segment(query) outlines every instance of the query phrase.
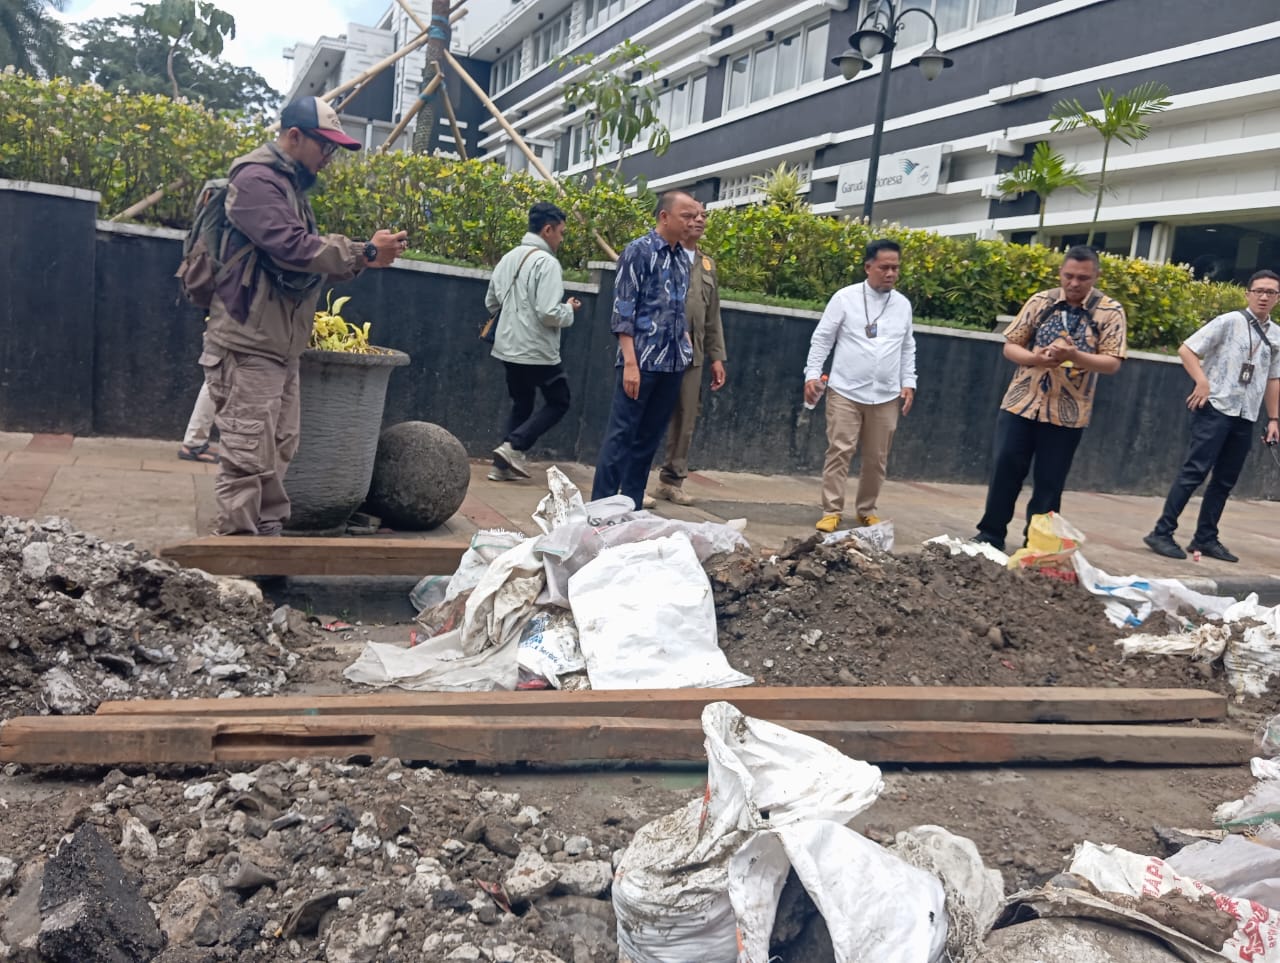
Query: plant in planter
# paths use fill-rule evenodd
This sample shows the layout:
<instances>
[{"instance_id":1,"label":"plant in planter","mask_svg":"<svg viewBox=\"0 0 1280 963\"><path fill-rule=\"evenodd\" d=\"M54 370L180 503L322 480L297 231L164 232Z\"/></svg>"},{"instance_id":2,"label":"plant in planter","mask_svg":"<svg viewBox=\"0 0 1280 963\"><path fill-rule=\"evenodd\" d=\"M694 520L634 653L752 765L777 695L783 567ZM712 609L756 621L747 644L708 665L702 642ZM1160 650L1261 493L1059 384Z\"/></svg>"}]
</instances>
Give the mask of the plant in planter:
<instances>
[{"instance_id":1,"label":"plant in planter","mask_svg":"<svg viewBox=\"0 0 1280 963\"><path fill-rule=\"evenodd\" d=\"M312 338L300 361L301 442L284 481L293 507L287 529L296 533L327 535L344 533L348 518L363 502L369 490L378 443L388 382L392 369L410 363L408 354L369 344L369 324L354 325L340 315L350 298L334 299L330 291L323 310L317 310Z\"/></svg>"}]
</instances>

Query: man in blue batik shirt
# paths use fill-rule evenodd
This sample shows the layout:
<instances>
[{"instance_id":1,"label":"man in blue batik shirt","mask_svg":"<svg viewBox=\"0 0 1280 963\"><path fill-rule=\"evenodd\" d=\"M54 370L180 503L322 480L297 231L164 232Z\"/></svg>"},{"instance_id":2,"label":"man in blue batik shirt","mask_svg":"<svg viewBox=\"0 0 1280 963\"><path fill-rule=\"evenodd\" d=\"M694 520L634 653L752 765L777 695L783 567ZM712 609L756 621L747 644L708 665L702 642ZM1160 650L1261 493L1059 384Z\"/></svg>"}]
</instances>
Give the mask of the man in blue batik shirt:
<instances>
[{"instance_id":1,"label":"man in blue batik shirt","mask_svg":"<svg viewBox=\"0 0 1280 963\"><path fill-rule=\"evenodd\" d=\"M636 507L641 506L651 465L678 401L683 373L692 362L692 348L684 313L690 266L681 245L692 230L700 204L686 193L674 190L660 196L655 230L627 245L617 265L611 329L618 339L617 376L608 425L598 458L591 497L596 500L619 492L631 498Z\"/></svg>"}]
</instances>

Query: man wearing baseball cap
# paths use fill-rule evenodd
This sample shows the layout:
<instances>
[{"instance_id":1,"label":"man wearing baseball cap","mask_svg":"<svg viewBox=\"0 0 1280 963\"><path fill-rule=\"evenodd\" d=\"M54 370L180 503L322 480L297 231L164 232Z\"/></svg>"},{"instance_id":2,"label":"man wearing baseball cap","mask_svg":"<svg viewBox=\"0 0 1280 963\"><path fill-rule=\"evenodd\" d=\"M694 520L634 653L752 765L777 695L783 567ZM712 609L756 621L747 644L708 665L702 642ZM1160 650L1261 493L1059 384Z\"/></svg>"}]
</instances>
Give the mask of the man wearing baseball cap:
<instances>
[{"instance_id":1,"label":"man wearing baseball cap","mask_svg":"<svg viewBox=\"0 0 1280 963\"><path fill-rule=\"evenodd\" d=\"M320 234L306 194L339 147L357 151L361 145L343 131L335 110L316 97L304 97L289 104L281 114L279 137L233 162L224 203L228 226L221 262L230 267L221 273L212 299L201 359L223 445L215 489L218 506L216 535L279 535L290 514L290 501L282 483L299 441L299 358L310 339L316 306L324 282L350 279L366 269L387 267L406 247L406 233L378 230L367 240Z\"/></svg>"}]
</instances>

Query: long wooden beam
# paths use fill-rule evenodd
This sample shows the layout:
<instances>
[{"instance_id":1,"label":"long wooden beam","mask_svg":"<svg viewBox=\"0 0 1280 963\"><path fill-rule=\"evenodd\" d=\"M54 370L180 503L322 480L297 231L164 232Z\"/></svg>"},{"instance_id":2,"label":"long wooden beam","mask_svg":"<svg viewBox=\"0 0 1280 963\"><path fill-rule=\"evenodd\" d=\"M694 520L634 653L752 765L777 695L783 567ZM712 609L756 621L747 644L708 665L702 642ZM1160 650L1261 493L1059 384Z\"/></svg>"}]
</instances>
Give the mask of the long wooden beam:
<instances>
[{"instance_id":1,"label":"long wooden beam","mask_svg":"<svg viewBox=\"0 0 1280 963\"><path fill-rule=\"evenodd\" d=\"M882 720L1026 723L1150 723L1196 719L1208 721L1226 718L1227 701L1224 695L1199 690L1044 687L750 687L730 689L539 691L463 693L394 691L345 695L108 702L97 708L98 716L195 716L239 719L296 716L440 715L518 716L531 723L544 716L641 718L697 721L705 705L727 699L745 714L784 723L794 720L857 722Z\"/></svg>"},{"instance_id":2,"label":"long wooden beam","mask_svg":"<svg viewBox=\"0 0 1280 963\"><path fill-rule=\"evenodd\" d=\"M705 758L704 735L697 721L606 717L545 717L533 725L518 716L291 716L242 720L184 717L71 716L14 718L0 727L0 762L31 764L189 764L371 755L439 763L466 760L492 764L523 762L563 763L592 760L699 761ZM1000 764L1019 762L1090 762L1183 765L1225 765L1247 762L1255 748L1248 733L1197 727L1025 724L950 722L864 722L796 721L787 727L828 743L853 758L885 763Z\"/></svg>"},{"instance_id":3,"label":"long wooden beam","mask_svg":"<svg viewBox=\"0 0 1280 963\"><path fill-rule=\"evenodd\" d=\"M163 548L159 555L168 560L217 575L264 576L329 575L404 575L453 574L469 544L466 540L433 538L336 537L332 538L228 536L210 536L198 538Z\"/></svg>"}]
</instances>

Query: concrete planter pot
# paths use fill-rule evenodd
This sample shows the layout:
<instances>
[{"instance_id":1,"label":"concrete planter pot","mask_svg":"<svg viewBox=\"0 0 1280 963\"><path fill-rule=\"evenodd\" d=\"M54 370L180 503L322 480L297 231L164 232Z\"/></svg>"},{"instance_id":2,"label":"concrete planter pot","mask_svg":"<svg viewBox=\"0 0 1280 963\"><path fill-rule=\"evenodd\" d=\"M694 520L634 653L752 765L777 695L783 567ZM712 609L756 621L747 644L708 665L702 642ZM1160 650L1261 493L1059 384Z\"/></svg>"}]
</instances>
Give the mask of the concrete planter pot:
<instances>
[{"instance_id":1,"label":"concrete planter pot","mask_svg":"<svg viewBox=\"0 0 1280 963\"><path fill-rule=\"evenodd\" d=\"M348 518L364 501L370 485L380 432L388 382L393 369L410 363L409 355L395 350L389 354L356 354L308 349L300 359L301 443L284 480L291 503L291 516L286 528L291 532L318 535L343 534Z\"/></svg>"}]
</instances>

